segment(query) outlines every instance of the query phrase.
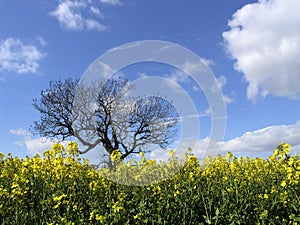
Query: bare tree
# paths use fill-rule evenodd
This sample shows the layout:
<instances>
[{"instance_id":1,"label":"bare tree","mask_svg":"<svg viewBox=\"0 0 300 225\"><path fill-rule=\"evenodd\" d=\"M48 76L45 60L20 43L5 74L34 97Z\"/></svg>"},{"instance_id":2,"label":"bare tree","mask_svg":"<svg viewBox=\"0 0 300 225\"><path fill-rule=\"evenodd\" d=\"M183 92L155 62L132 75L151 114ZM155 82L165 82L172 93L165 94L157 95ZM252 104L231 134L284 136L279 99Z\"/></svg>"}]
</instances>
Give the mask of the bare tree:
<instances>
[{"instance_id":1,"label":"bare tree","mask_svg":"<svg viewBox=\"0 0 300 225\"><path fill-rule=\"evenodd\" d=\"M131 154L150 151L147 147L153 145L165 148L172 142L177 130L178 118L177 112L173 106L167 99L160 96L148 96L130 97L128 94L133 87L128 81L120 78L114 78L103 82L92 83L88 85L80 85L78 80L69 79L50 82L50 88L42 91L40 99L33 99L33 107L40 112L41 116L40 121L35 121L32 129L33 133L46 137L55 138L60 140L64 140L75 136L86 148L80 152L83 154L86 153L95 147L101 144L109 156L117 149L121 154L122 161ZM106 161L111 167L111 160Z\"/></svg>"},{"instance_id":2,"label":"bare tree","mask_svg":"<svg viewBox=\"0 0 300 225\"><path fill-rule=\"evenodd\" d=\"M41 91L40 95L40 99L33 99L33 104L34 108L40 112L41 116L39 121L34 121L34 125L33 125L31 130L33 134L37 134L43 137L53 138L57 138L63 141L64 140L74 135L74 131L72 127L73 116L72 115L72 106L77 87L79 80L77 79L67 79L65 80L51 81L48 89Z\"/></svg>"}]
</instances>

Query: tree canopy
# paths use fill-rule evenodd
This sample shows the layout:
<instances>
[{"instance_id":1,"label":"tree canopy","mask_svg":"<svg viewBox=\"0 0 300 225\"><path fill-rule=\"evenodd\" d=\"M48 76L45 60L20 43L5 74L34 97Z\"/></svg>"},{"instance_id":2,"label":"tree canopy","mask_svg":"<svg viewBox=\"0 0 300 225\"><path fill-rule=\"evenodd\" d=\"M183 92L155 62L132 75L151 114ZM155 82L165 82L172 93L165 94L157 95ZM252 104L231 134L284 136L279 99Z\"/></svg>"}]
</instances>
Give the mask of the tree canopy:
<instances>
[{"instance_id":1,"label":"tree canopy","mask_svg":"<svg viewBox=\"0 0 300 225\"><path fill-rule=\"evenodd\" d=\"M32 128L32 132L41 136L50 138L61 141L74 137L86 148L80 152L83 154L100 145L104 148L108 156L112 154L115 150L119 151L122 160L132 154L137 153L151 151L146 147L153 146L164 148L174 141L174 137L178 128L178 114L172 103L165 98L158 95L154 96L148 96L130 97L129 93L133 87L129 81L118 77L86 85L80 84L79 80L70 78L63 80L51 81L49 87L40 93L40 98L33 99L33 106L40 114L40 119L34 122ZM110 159L106 163L111 164Z\"/></svg>"}]
</instances>

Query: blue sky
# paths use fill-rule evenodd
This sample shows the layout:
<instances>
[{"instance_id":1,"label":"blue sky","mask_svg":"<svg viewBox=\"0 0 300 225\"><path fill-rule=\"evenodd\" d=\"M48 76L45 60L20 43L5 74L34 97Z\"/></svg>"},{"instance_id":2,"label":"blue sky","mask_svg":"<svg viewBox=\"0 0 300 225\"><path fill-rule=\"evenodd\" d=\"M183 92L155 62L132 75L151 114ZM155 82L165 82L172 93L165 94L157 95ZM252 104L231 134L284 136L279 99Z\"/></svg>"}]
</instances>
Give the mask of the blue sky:
<instances>
[{"instance_id":1,"label":"blue sky","mask_svg":"<svg viewBox=\"0 0 300 225\"><path fill-rule=\"evenodd\" d=\"M81 77L92 62L110 49L126 43L144 40L160 40L176 43L194 52L206 62L218 81L219 86L222 90L227 110L227 126L224 140L217 143L220 153L231 151L239 155L268 156L282 140L293 145L293 152L300 152L300 81L300 32L298 28L300 23L300 2L296 0L187 0L164 1L154 0L63 0L59 1L31 0L23 1L5 0L0 2L0 149L4 153L10 152L18 156L31 155L49 148L51 142L31 135L28 131L34 120L39 120L39 115L31 105L33 98L38 98L40 91L48 87L49 81L71 77ZM154 64L142 64L134 69L128 68L123 73L129 73L135 77L150 76L161 76L176 82L187 90L193 89L193 84L174 69ZM189 94L197 106L200 115L201 132L195 149L201 149L207 142L210 129L210 121L209 106L198 102L205 95L190 90Z\"/></svg>"}]
</instances>

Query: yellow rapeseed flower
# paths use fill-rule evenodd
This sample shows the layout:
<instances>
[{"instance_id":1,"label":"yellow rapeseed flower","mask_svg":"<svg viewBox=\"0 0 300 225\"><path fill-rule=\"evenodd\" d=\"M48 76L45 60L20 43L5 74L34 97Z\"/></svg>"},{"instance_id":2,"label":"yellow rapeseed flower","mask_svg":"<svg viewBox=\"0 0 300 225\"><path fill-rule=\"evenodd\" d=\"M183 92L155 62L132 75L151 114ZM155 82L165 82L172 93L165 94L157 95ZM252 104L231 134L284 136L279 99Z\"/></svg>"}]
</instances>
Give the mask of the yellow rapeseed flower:
<instances>
[{"instance_id":1,"label":"yellow rapeseed flower","mask_svg":"<svg viewBox=\"0 0 300 225\"><path fill-rule=\"evenodd\" d=\"M175 197L180 194L179 190L176 190L174 194L174 198Z\"/></svg>"},{"instance_id":2,"label":"yellow rapeseed flower","mask_svg":"<svg viewBox=\"0 0 300 225\"><path fill-rule=\"evenodd\" d=\"M268 199L269 197L269 195L265 193L263 197L265 198L263 199Z\"/></svg>"},{"instance_id":3,"label":"yellow rapeseed flower","mask_svg":"<svg viewBox=\"0 0 300 225\"><path fill-rule=\"evenodd\" d=\"M96 219L95 217L96 221L104 222L105 217L101 215L97 214L96 215Z\"/></svg>"},{"instance_id":4,"label":"yellow rapeseed flower","mask_svg":"<svg viewBox=\"0 0 300 225\"><path fill-rule=\"evenodd\" d=\"M233 156L232 152L229 152L227 153L225 158L227 159L231 159Z\"/></svg>"},{"instance_id":5,"label":"yellow rapeseed flower","mask_svg":"<svg viewBox=\"0 0 300 225\"><path fill-rule=\"evenodd\" d=\"M284 187L287 185L285 180L284 179L281 183L281 186Z\"/></svg>"}]
</instances>

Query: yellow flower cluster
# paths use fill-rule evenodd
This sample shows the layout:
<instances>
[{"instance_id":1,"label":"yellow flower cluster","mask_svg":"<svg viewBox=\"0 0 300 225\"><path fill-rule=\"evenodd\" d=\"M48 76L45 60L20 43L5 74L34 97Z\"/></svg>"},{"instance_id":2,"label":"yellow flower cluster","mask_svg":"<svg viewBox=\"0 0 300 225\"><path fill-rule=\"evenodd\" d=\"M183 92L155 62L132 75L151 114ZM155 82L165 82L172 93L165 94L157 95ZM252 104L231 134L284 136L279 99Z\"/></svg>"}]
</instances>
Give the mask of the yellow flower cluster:
<instances>
[{"instance_id":1,"label":"yellow flower cluster","mask_svg":"<svg viewBox=\"0 0 300 225\"><path fill-rule=\"evenodd\" d=\"M66 225L85 224L254 224L300 224L300 159L298 155L290 156L290 144L281 143L268 159L241 157L237 158L230 152L224 157L220 155L214 158L208 157L201 162L190 152L186 155L182 161L177 160L175 152L171 150L169 161L158 163L154 160L147 160L142 153L140 161L134 160L127 162L122 162L120 152L115 150L111 156L111 161L114 165L113 169L105 168L97 170L89 166L89 162L80 157L76 142L70 142L66 148L60 144L55 144L41 156L27 157L21 159L0 153L0 224L62 224Z\"/></svg>"}]
</instances>

